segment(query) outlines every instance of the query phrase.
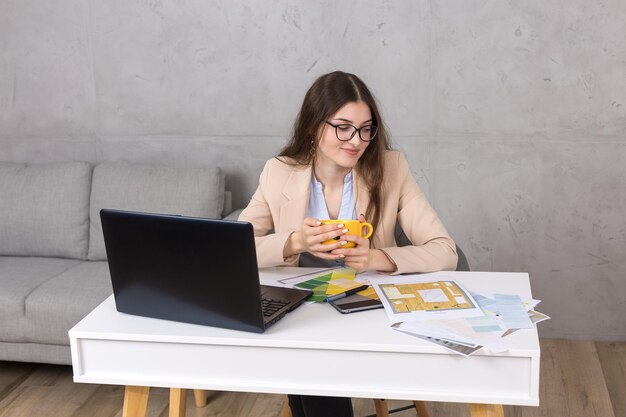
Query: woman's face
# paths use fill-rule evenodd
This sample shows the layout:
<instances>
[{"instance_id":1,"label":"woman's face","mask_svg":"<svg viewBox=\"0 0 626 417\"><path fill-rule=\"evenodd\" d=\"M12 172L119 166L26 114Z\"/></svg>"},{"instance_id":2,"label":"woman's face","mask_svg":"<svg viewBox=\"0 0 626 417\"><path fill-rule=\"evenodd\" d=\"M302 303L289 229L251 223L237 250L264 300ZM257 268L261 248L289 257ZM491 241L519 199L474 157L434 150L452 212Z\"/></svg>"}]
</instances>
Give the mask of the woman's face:
<instances>
[{"instance_id":1,"label":"woman's face","mask_svg":"<svg viewBox=\"0 0 626 417\"><path fill-rule=\"evenodd\" d=\"M355 133L351 140L347 141L340 141L337 137L335 128L329 124L325 123L322 129L316 152L316 165L340 167L341 168L352 169L363 154L369 143L361 140L358 133ZM361 101L348 103L341 108L326 121L334 125L351 125L357 128L372 125L372 118L370 109L368 105ZM341 127L339 133L341 135Z\"/></svg>"}]
</instances>

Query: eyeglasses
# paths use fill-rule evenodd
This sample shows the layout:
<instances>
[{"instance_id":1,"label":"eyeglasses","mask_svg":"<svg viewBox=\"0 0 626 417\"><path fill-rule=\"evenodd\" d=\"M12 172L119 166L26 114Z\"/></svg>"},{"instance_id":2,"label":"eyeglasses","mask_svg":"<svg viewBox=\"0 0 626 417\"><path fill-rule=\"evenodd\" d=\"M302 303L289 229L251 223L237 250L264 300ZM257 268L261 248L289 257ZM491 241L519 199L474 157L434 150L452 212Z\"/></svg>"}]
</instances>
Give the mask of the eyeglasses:
<instances>
[{"instance_id":1,"label":"eyeglasses","mask_svg":"<svg viewBox=\"0 0 626 417\"><path fill-rule=\"evenodd\" d=\"M372 125L362 126L361 128L357 128L350 124L341 124L335 125L327 121L326 122L327 124L335 128L336 136L338 140L343 141L350 141L355 135L358 131L359 139L366 142L372 141L376 136L377 132L377 125Z\"/></svg>"}]
</instances>

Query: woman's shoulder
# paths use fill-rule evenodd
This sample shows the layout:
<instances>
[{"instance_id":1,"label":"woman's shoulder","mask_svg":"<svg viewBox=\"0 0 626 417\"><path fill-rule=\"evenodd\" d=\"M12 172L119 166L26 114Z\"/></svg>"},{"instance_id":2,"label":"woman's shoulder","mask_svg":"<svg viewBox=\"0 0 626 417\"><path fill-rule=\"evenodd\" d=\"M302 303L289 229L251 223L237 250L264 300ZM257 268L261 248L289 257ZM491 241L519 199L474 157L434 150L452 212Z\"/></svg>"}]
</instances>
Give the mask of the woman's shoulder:
<instances>
[{"instance_id":1,"label":"woman's shoulder","mask_svg":"<svg viewBox=\"0 0 626 417\"><path fill-rule=\"evenodd\" d=\"M295 170L308 169L309 165L302 164L293 158L284 156L276 156L267 161L265 166L267 170L267 168L280 170L285 171L291 171Z\"/></svg>"},{"instance_id":2,"label":"woman's shoulder","mask_svg":"<svg viewBox=\"0 0 626 417\"><path fill-rule=\"evenodd\" d=\"M384 156L385 160L392 160L396 161L400 158L404 158L404 156L403 152L396 150L385 150L384 152Z\"/></svg>"},{"instance_id":3,"label":"woman's shoulder","mask_svg":"<svg viewBox=\"0 0 626 417\"><path fill-rule=\"evenodd\" d=\"M277 185L285 181L293 175L301 172L305 172L308 168L310 171L310 165L303 165L292 158L281 156L277 156L267 161L261 174L261 181L268 182Z\"/></svg>"},{"instance_id":4,"label":"woman's shoulder","mask_svg":"<svg viewBox=\"0 0 626 417\"><path fill-rule=\"evenodd\" d=\"M397 171L402 169L406 167L407 163L406 158L403 152L395 150L386 150L383 155L384 161L384 166L386 171Z\"/></svg>"}]
</instances>

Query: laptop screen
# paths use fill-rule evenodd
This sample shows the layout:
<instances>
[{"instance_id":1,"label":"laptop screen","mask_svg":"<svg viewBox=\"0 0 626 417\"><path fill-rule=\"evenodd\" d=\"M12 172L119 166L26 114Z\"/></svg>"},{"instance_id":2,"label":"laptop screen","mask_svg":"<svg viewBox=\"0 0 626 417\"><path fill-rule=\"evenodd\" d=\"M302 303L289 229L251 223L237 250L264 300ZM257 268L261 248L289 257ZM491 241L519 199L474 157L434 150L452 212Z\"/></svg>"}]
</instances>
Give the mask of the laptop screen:
<instances>
[{"instance_id":1,"label":"laptop screen","mask_svg":"<svg viewBox=\"0 0 626 417\"><path fill-rule=\"evenodd\" d=\"M253 231L251 223L104 209L100 212L116 305L119 312L144 316L249 331L260 332L264 330L260 288Z\"/></svg>"}]
</instances>

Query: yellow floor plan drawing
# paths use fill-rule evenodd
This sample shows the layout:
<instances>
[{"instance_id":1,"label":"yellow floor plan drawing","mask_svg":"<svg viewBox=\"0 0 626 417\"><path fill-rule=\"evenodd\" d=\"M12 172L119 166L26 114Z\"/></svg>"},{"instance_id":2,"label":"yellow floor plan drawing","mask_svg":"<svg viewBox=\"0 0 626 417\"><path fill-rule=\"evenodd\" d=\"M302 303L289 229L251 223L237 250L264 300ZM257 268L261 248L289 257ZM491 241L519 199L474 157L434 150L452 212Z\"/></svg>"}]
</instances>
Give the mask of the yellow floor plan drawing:
<instances>
[{"instance_id":1,"label":"yellow floor plan drawing","mask_svg":"<svg viewBox=\"0 0 626 417\"><path fill-rule=\"evenodd\" d=\"M404 284L381 284L380 287L395 313L407 313L419 311L439 311L465 309L474 308L476 307L471 300L461 288L454 281L435 281L433 282L428 282Z\"/></svg>"}]
</instances>

